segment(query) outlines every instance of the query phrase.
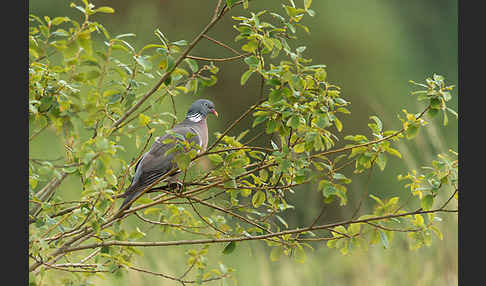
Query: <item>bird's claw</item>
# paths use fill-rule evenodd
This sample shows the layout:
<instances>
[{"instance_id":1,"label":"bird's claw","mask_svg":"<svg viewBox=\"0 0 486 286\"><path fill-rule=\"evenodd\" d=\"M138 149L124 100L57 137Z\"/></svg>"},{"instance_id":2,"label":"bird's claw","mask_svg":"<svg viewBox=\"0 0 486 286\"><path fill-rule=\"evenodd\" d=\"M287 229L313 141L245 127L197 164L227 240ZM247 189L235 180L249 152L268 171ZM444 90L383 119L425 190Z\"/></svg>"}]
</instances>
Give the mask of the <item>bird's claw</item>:
<instances>
[{"instance_id":1,"label":"bird's claw","mask_svg":"<svg viewBox=\"0 0 486 286\"><path fill-rule=\"evenodd\" d=\"M182 182L178 181L175 182L170 184L171 189L174 189L177 193L181 193L183 189L183 185L184 186Z\"/></svg>"}]
</instances>

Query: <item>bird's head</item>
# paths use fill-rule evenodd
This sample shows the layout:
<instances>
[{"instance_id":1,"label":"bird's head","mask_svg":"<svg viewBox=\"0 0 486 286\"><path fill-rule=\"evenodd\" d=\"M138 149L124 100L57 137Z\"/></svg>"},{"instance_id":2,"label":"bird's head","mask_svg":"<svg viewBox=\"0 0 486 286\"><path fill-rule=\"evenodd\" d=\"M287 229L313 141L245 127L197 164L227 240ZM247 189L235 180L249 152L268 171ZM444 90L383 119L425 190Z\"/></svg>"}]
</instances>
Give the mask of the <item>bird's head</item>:
<instances>
[{"instance_id":1,"label":"bird's head","mask_svg":"<svg viewBox=\"0 0 486 286\"><path fill-rule=\"evenodd\" d=\"M186 118L196 118L201 116L206 117L208 113L212 113L216 116L218 117L218 114L215 109L214 104L212 101L205 99L199 99L194 102L189 109L187 113Z\"/></svg>"}]
</instances>

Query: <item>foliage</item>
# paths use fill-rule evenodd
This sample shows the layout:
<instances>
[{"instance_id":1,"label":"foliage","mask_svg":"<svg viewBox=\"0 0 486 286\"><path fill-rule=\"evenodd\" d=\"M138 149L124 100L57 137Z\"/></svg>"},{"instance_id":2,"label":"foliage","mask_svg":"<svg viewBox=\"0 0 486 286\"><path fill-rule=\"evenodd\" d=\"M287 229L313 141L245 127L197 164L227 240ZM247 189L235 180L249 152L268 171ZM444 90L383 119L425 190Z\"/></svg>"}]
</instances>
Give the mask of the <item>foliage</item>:
<instances>
[{"instance_id":1,"label":"foliage","mask_svg":"<svg viewBox=\"0 0 486 286\"><path fill-rule=\"evenodd\" d=\"M156 44L149 44L138 50L129 43L130 33L113 36L99 23L93 20L97 13L115 13L111 7L97 7L84 0L80 6L74 3L70 6L82 13L81 22L64 16L56 18L29 16L29 121L32 132L29 142L36 145L35 137L47 129L54 129L66 148L60 163L42 159L29 159L29 237L30 283L36 286L53 268L71 273L66 280L84 282L88 276L109 273L122 276L124 271L140 271L180 282L200 284L215 280L226 281L234 270L222 264L214 268L207 258L211 244L225 244L223 254L230 255L244 240L262 240L271 248L270 259L275 262L284 255L293 257L297 262L304 262L312 241L327 241L328 248L337 248L344 256L379 242L385 248L391 247L395 233L407 232L412 250L432 244L432 234L443 240L437 224L439 212L458 212L445 208L450 201L457 198L457 159L443 154L420 174L414 170L398 179L407 181L413 199L419 198L421 209L406 210L412 201L400 203L398 195L384 198L365 192L375 203L372 213L359 215L361 202L352 217L332 224L318 225L319 216L305 227L292 227L280 215L295 208L290 202L296 187L312 183L322 195L323 209L336 199L343 208L348 202L349 185L354 176L366 175L376 166L383 172L390 157L403 158L396 148L397 141L414 139L428 122L442 110L444 126L448 123L447 111L458 117L455 111L447 107L454 86L446 86L444 77L435 74L423 83L410 82L424 89L411 93L427 105L422 112L400 114L401 128L397 130L385 129L382 120L374 115L369 117L370 134L345 134L342 117L350 114L350 102L343 98L340 87L327 81L326 66L305 57L306 46L295 47L298 31L310 32L302 22L304 17L315 15L308 0L301 9L292 1L283 5L283 12L265 11L249 12L249 1L219 1L210 22L195 39L170 41L159 29L155 29ZM180 169L187 170L182 193L164 192L156 196L142 195L131 208L116 212L116 197L124 191L133 168L154 134L159 134L173 125L177 118L175 105L172 112L156 113L156 106L177 96L199 96L202 90L217 83L217 75L225 61L243 60L247 67L239 78L242 86L254 75L261 83L257 101L223 133L216 132L216 141L199 156L184 139L171 150L187 150L175 158ZM155 272L133 265L134 256L140 255L139 247L168 247L188 244L186 273L180 277ZM233 16L236 42L245 55L205 35L227 13L240 4L244 7L245 16ZM203 36L233 51L236 57L213 59L191 56L190 52ZM58 187L67 176L79 178L82 187L77 201L66 201ZM145 225L161 227L161 231L175 235L187 234L191 240L145 241ZM250 114L254 117L251 127L237 136L227 135L233 127ZM125 144L135 145L141 152L133 161L127 162L118 155L127 148ZM189 167L189 163L207 156L213 167L201 172ZM122 221L133 214L142 224L134 230L123 226ZM447 201L434 208L438 192L451 192ZM265 135L269 146L255 146L250 143ZM354 174L345 175L342 168L354 164ZM350 143L342 147L335 147L340 138ZM148 86L148 79L159 79L155 86ZM98 47L94 37L102 37L103 45ZM264 132L254 132L261 125ZM209 210L203 214L198 208ZM194 278L185 278L191 272Z\"/></svg>"}]
</instances>

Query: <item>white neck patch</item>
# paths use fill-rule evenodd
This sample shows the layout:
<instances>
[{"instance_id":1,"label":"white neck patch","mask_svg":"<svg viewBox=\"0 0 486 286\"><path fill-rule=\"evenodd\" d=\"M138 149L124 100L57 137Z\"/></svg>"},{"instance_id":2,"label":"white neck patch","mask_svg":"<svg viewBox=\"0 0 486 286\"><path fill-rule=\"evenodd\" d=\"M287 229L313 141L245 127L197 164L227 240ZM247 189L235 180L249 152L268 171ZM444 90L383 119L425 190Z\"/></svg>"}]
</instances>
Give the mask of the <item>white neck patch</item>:
<instances>
[{"instance_id":1,"label":"white neck patch","mask_svg":"<svg viewBox=\"0 0 486 286\"><path fill-rule=\"evenodd\" d=\"M193 114L189 115L191 116L185 117L188 119L193 122L200 122L203 118L203 117L200 113L197 113Z\"/></svg>"}]
</instances>

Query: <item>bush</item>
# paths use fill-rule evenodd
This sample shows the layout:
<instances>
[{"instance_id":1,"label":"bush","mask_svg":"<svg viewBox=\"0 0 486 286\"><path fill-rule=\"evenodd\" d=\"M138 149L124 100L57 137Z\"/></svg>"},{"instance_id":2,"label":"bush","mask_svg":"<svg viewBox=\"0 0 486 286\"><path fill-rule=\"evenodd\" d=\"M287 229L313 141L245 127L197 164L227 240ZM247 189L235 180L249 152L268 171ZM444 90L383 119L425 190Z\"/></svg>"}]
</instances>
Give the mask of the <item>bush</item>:
<instances>
[{"instance_id":1,"label":"bush","mask_svg":"<svg viewBox=\"0 0 486 286\"><path fill-rule=\"evenodd\" d=\"M30 146L36 144L36 135L53 128L66 149L57 160L29 159L29 242L30 284L35 285L54 269L66 271L68 281L85 281L90 275L122 275L123 271L139 271L184 283L202 283L231 277L232 269L224 265L211 269L207 258L210 244L225 244L224 254L230 255L241 242L251 240L262 240L271 249L270 259L274 261L285 255L303 263L312 241L327 241L327 246L338 250L345 255L377 243L390 248L395 233L407 235L411 250L432 244L433 236L443 239L437 224L437 212L458 212L447 207L451 200L457 199L457 153L442 154L420 173L414 170L398 177L410 191L412 199L401 203L398 196L379 198L364 188L361 201L352 216L331 224L319 224L319 219L330 203L337 200L342 208L348 203L348 186L354 176L368 176L375 167L383 171L390 156L401 159L402 155L394 146L400 141L416 137L429 118L442 114L444 127L448 122L448 113L458 117L455 111L447 107L454 85L446 85L443 76L435 74L422 83L410 82L419 89L410 93L427 106L421 111L413 114L404 109L399 116L403 126L398 130L385 130L381 119L374 115L369 117L370 134L344 134L341 118L350 114L350 102L343 98L339 87L327 81L326 66L305 57L306 46L290 47L298 44L297 33L310 31L300 20L315 14L308 0L301 9L291 1L280 13L266 11L247 12L245 16L234 17L235 41L242 47L240 52L208 36L207 32L235 7L241 5L248 11L249 1L219 1L207 26L191 41L171 41L158 29L154 30L158 44L149 44L138 50L129 43L130 33L113 36L99 23L92 19L98 13L115 13L111 7L97 7L85 0L80 5L70 4L82 14L80 21L66 17L47 18L29 15L29 102ZM187 152L177 157L179 168L186 172L182 193L164 191L160 194L140 196L131 208L116 211L117 197L125 191L133 168L155 134L161 134L176 123L175 96L198 96L202 90L216 84L218 71L225 62L241 60L248 66L241 76L241 86L251 77L258 77L261 82L258 100L222 133L216 132L216 140L203 153ZM179 245L198 246L185 252L188 268L182 277L154 272L132 264L133 257L140 254L140 247L175 247ZM295 187L314 183L323 198L322 213L304 227L291 227L280 214L295 208L289 202ZM179 238L172 241L146 241L142 227L131 229L122 223L129 216L137 216L140 224L157 226ZM189 55L203 37L234 52L235 56L227 58L206 58ZM68 201L57 188L68 177L79 178L81 185L78 200ZM254 118L251 126L237 136L227 135L250 114ZM129 163L119 153L134 144L139 150L138 156ZM370 196L376 203L372 213L362 213L361 202ZM172 102L173 112L159 113L153 110L165 100ZM189 168L189 162L209 158L211 168ZM250 144L262 136L269 138L265 147ZM353 163L354 174L346 176L341 170ZM103 36L103 46L97 47L93 38ZM414 200L420 201L421 209L409 209ZM338 147L336 141L342 137L348 144ZM437 196L445 193L448 199L440 203ZM153 86L147 86L147 79L158 79ZM254 132L257 125L264 125L264 132ZM185 278L190 272L194 278Z\"/></svg>"}]
</instances>

